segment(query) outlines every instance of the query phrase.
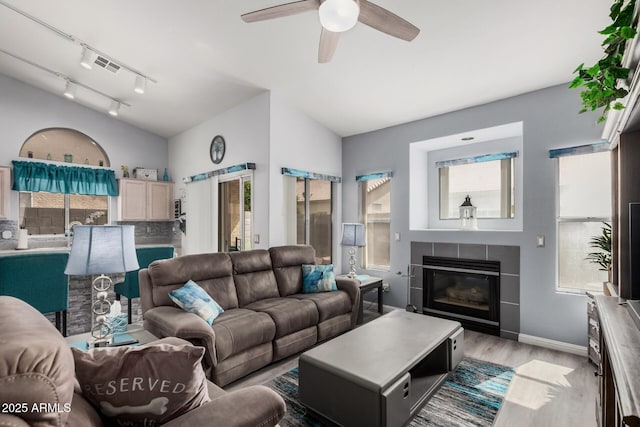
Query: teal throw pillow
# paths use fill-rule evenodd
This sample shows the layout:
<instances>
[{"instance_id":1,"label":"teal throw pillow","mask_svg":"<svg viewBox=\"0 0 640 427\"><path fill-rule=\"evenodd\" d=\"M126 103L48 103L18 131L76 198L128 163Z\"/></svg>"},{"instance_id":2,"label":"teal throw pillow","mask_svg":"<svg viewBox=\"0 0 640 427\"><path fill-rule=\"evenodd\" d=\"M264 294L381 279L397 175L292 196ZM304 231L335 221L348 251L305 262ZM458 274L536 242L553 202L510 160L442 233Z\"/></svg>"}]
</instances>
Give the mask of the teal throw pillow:
<instances>
[{"instance_id":1,"label":"teal throw pillow","mask_svg":"<svg viewBox=\"0 0 640 427\"><path fill-rule=\"evenodd\" d=\"M185 285L178 289L169 292L169 296L172 301L181 308L186 311L197 315L206 321L211 326L214 319L224 312L221 306L208 295L206 291L190 279Z\"/></svg>"},{"instance_id":2,"label":"teal throw pillow","mask_svg":"<svg viewBox=\"0 0 640 427\"><path fill-rule=\"evenodd\" d=\"M321 265L310 265L302 264L303 280L303 286L302 293L312 293L332 291L337 291L337 289L333 264Z\"/></svg>"}]
</instances>

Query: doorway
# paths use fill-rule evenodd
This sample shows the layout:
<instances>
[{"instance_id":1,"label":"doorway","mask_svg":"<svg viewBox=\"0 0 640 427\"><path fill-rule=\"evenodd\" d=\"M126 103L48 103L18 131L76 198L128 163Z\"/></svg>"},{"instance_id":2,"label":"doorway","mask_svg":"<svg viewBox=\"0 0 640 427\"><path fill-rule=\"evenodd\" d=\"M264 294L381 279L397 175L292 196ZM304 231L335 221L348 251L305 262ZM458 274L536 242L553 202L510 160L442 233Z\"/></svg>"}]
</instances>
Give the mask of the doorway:
<instances>
[{"instance_id":1,"label":"doorway","mask_svg":"<svg viewBox=\"0 0 640 427\"><path fill-rule=\"evenodd\" d=\"M218 247L220 252L232 252L252 249L251 235L252 235L252 175L245 175L218 182Z\"/></svg>"}]
</instances>

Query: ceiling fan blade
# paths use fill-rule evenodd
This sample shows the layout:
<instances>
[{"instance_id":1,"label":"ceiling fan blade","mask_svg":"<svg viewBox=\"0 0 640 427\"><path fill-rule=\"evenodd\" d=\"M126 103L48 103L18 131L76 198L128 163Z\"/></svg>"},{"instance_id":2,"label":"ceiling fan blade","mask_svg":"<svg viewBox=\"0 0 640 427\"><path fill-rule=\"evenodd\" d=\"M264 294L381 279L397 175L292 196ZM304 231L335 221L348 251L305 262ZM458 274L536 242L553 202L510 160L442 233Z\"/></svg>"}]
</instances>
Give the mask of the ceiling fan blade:
<instances>
[{"instance_id":1,"label":"ceiling fan blade","mask_svg":"<svg viewBox=\"0 0 640 427\"><path fill-rule=\"evenodd\" d=\"M402 18L385 9L366 0L360 0L360 13L358 19L362 23L387 34L408 41L412 41L419 34L420 29Z\"/></svg>"},{"instance_id":2,"label":"ceiling fan blade","mask_svg":"<svg viewBox=\"0 0 640 427\"><path fill-rule=\"evenodd\" d=\"M340 33L336 32L332 32L327 30L323 28L321 35L318 56L318 63L325 63L329 62L332 58L337 46L340 37Z\"/></svg>"},{"instance_id":3,"label":"ceiling fan blade","mask_svg":"<svg viewBox=\"0 0 640 427\"><path fill-rule=\"evenodd\" d=\"M259 10L241 15L241 19L245 22L249 23L259 21L283 17L297 14L311 10L318 9L320 5L320 0L301 0Z\"/></svg>"}]
</instances>

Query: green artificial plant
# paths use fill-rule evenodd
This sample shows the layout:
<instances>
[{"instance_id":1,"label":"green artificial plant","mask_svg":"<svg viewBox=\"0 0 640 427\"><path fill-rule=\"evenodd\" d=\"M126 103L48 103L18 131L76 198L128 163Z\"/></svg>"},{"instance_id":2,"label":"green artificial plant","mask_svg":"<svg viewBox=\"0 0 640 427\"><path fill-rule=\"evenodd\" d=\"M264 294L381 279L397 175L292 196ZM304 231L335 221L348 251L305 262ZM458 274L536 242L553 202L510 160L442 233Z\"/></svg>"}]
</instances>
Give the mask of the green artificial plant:
<instances>
[{"instance_id":1,"label":"green artificial plant","mask_svg":"<svg viewBox=\"0 0 640 427\"><path fill-rule=\"evenodd\" d=\"M603 222L600 235L593 236L589 242L590 248L598 250L587 254L587 260L600 266L599 270L609 272L612 264L612 256L611 245L612 241L611 236L612 231L611 224Z\"/></svg>"},{"instance_id":2,"label":"green artificial plant","mask_svg":"<svg viewBox=\"0 0 640 427\"><path fill-rule=\"evenodd\" d=\"M618 100L627 96L628 90L620 84L629 77L630 69L623 66L622 62L627 42L635 36L637 32L633 25L635 0L615 0L610 9L611 24L598 33L607 36L602 44L605 54L598 62L590 67L585 67L584 63L580 64L573 72L578 74L571 83L570 88L584 88L580 94L583 108L579 112L593 111L604 106L603 112L596 122L600 123L604 121L609 110L621 110L625 106Z\"/></svg>"}]
</instances>

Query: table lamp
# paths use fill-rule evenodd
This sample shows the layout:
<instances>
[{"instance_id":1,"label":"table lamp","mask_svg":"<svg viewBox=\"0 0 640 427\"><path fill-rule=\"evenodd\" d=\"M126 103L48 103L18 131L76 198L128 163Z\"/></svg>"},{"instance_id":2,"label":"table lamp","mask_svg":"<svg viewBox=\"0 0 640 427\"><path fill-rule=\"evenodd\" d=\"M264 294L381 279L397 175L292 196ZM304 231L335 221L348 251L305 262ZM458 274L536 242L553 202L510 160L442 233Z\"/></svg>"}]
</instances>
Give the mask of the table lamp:
<instances>
[{"instance_id":1,"label":"table lamp","mask_svg":"<svg viewBox=\"0 0 640 427\"><path fill-rule=\"evenodd\" d=\"M366 245L365 238L365 228L363 224L357 223L342 223L342 234L341 245L350 247L349 252L349 259L350 271L347 276L350 278L356 278L356 259L355 255L356 251L356 247L363 247Z\"/></svg>"},{"instance_id":2,"label":"table lamp","mask_svg":"<svg viewBox=\"0 0 640 427\"><path fill-rule=\"evenodd\" d=\"M68 262L64 273L68 275L99 275L92 283L92 320L91 335L94 339L87 343L88 347L99 347L111 345L111 331L106 321L106 316L110 310L111 304L107 298L107 293L112 285L112 279L105 274L122 273L139 269L135 246L135 228L132 224L122 226L75 226L71 249Z\"/></svg>"}]
</instances>

